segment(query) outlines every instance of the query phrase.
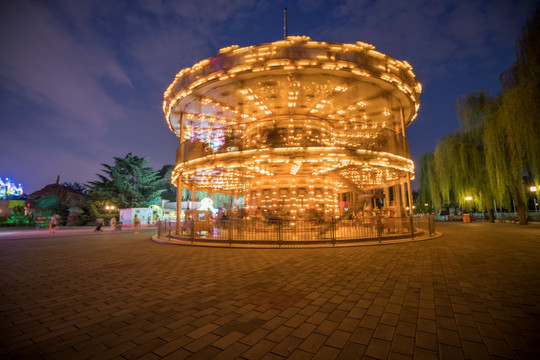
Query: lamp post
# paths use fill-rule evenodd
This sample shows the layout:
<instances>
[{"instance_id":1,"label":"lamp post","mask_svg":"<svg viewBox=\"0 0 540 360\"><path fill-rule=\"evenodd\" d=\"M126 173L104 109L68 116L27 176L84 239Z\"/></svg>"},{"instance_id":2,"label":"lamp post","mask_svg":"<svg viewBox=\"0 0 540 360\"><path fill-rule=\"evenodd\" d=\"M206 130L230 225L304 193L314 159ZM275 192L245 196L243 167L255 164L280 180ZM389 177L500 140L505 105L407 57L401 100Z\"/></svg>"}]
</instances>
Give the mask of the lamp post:
<instances>
[{"instance_id":1,"label":"lamp post","mask_svg":"<svg viewBox=\"0 0 540 360\"><path fill-rule=\"evenodd\" d=\"M109 214L110 214L111 210L114 210L115 206L113 205L107 205L105 208L107 209Z\"/></svg>"},{"instance_id":2,"label":"lamp post","mask_svg":"<svg viewBox=\"0 0 540 360\"><path fill-rule=\"evenodd\" d=\"M472 217L473 219L472 212L473 214L472 207L471 205L470 209L470 213L468 214L463 214L463 218L464 222L472 222ZM465 201L469 202L473 200L473 197L471 196L467 196L466 198L465 196ZM470 206L469 204L468 206Z\"/></svg>"},{"instance_id":3,"label":"lamp post","mask_svg":"<svg viewBox=\"0 0 540 360\"><path fill-rule=\"evenodd\" d=\"M536 198L534 197L533 196L533 200L535 207L535 212L538 212L538 203ZM535 186L531 186L530 189L531 193L536 193L537 189L537 187Z\"/></svg>"}]
</instances>

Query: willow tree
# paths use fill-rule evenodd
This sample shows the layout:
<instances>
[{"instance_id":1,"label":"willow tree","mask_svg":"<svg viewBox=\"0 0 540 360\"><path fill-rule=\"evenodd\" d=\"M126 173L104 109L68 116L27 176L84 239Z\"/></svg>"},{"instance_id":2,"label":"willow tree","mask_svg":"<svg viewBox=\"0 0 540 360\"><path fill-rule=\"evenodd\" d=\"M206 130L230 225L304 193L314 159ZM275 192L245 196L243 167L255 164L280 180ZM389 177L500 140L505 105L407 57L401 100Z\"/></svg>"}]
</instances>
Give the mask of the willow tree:
<instances>
[{"instance_id":1,"label":"willow tree","mask_svg":"<svg viewBox=\"0 0 540 360\"><path fill-rule=\"evenodd\" d=\"M467 133L456 131L445 136L437 146L434 155L434 172L438 180L438 189L440 198L443 203L447 203L456 202L458 205L466 210L481 209L488 209L487 205L489 196L486 192L482 182L485 180L484 155L482 148L477 139Z\"/></svg>"},{"instance_id":2,"label":"willow tree","mask_svg":"<svg viewBox=\"0 0 540 360\"><path fill-rule=\"evenodd\" d=\"M429 210L440 206L441 202L439 194L439 188L437 176L435 175L434 162L434 155L431 153L425 153L420 155L418 163L419 163L419 168L418 175L419 185L418 196L416 206L417 210L421 208L425 210ZM427 209L426 208L425 204L428 204Z\"/></svg>"},{"instance_id":3,"label":"willow tree","mask_svg":"<svg viewBox=\"0 0 540 360\"><path fill-rule=\"evenodd\" d=\"M488 211L489 218L490 222L494 222L494 202L495 198L494 194L495 190L490 181L491 176L486 165L486 149L485 134L486 128L491 123L493 118L499 107L499 99L489 97L486 91L477 91L458 98L456 105L456 110L461 129L460 136L464 149L470 151L468 155L460 158L463 173L467 178L464 184L466 189L471 187L473 188L466 191L477 195L468 195L462 199L458 197L459 201L472 202L476 207ZM470 200L462 200L466 198Z\"/></svg>"},{"instance_id":4,"label":"willow tree","mask_svg":"<svg viewBox=\"0 0 540 360\"><path fill-rule=\"evenodd\" d=\"M486 167L491 175L490 182L498 201L510 207L510 193L516 205L520 224L527 224L526 203L526 192L523 180L525 175L534 178L538 189L540 173L540 23L540 5L522 30L517 42L517 58L514 66L502 75L501 79L504 89L499 108L486 124L484 134L484 142L486 146Z\"/></svg>"},{"instance_id":5,"label":"willow tree","mask_svg":"<svg viewBox=\"0 0 540 360\"><path fill-rule=\"evenodd\" d=\"M478 208L487 209L492 222L494 200L510 209L512 199L516 204L520 224L527 224L526 203L526 188L523 181L524 177L533 178L537 188L537 196L540 195L540 102L540 4L522 30L517 42L517 58L513 67L500 76L504 91L499 97L491 98L483 91L472 93L458 99L456 106L457 113L460 124L460 130L445 136L436 148L431 167L437 181L430 185L431 197L435 202L438 196L442 202L455 202L467 209Z\"/></svg>"}]
</instances>

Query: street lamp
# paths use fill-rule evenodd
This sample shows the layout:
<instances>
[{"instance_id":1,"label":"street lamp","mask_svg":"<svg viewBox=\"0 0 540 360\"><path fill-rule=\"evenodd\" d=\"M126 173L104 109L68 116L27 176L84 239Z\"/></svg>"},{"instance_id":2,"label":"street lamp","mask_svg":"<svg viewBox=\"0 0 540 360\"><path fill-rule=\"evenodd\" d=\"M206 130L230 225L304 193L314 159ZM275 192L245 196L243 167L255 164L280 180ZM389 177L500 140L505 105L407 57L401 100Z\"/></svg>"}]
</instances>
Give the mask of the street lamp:
<instances>
[{"instance_id":1,"label":"street lamp","mask_svg":"<svg viewBox=\"0 0 540 360\"><path fill-rule=\"evenodd\" d=\"M105 208L107 209L109 214L110 214L111 210L114 210L115 206L113 205L107 205Z\"/></svg>"},{"instance_id":2,"label":"street lamp","mask_svg":"<svg viewBox=\"0 0 540 360\"><path fill-rule=\"evenodd\" d=\"M533 197L533 201L535 206L535 212L539 211L538 210L538 204L537 200ZM535 186L531 186L530 189L531 193L535 193L537 191L537 187Z\"/></svg>"}]
</instances>

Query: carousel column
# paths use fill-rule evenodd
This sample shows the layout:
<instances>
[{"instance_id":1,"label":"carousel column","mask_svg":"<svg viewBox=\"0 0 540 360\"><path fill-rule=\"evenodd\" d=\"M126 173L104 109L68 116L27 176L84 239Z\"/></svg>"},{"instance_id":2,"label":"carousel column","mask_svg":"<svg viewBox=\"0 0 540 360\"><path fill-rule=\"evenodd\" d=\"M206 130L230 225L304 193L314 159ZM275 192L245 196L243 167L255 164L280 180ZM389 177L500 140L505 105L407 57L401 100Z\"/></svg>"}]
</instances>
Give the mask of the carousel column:
<instances>
[{"instance_id":1,"label":"carousel column","mask_svg":"<svg viewBox=\"0 0 540 360\"><path fill-rule=\"evenodd\" d=\"M405 182L401 182L403 183L400 183L400 187L401 201L403 208L404 210L405 208L405 214L407 213L406 209L407 205L406 191L405 186Z\"/></svg>"},{"instance_id":2,"label":"carousel column","mask_svg":"<svg viewBox=\"0 0 540 360\"><path fill-rule=\"evenodd\" d=\"M193 211L193 208L194 204L193 204L195 200L195 188L194 184L191 184L190 189L191 196L190 197L190 201L188 206L191 211Z\"/></svg>"},{"instance_id":3,"label":"carousel column","mask_svg":"<svg viewBox=\"0 0 540 360\"><path fill-rule=\"evenodd\" d=\"M176 215L176 227L175 231L177 235L180 235L181 227L180 225L181 221L180 215L181 213L182 192L183 189L181 180L181 176L178 176L177 183L177 189L176 200L177 204Z\"/></svg>"},{"instance_id":4,"label":"carousel column","mask_svg":"<svg viewBox=\"0 0 540 360\"><path fill-rule=\"evenodd\" d=\"M176 209L176 227L175 231L177 235L180 235L181 229L180 218L181 210L182 194L183 188L181 178L182 178L180 174L177 179L177 189L176 200L177 204ZM176 164L183 163L184 161L184 142L183 144L184 136L184 114L182 113L180 117L180 132L179 147L179 151L177 151L177 155Z\"/></svg>"},{"instance_id":5,"label":"carousel column","mask_svg":"<svg viewBox=\"0 0 540 360\"><path fill-rule=\"evenodd\" d=\"M412 190L411 185L410 173L407 172L407 181L408 195L409 211L409 215L412 216L414 215L413 202ZM406 156L408 152L406 148L406 131L405 127L404 120L403 108L400 109L400 114L402 131L402 135L404 139L404 149L406 154Z\"/></svg>"},{"instance_id":6,"label":"carousel column","mask_svg":"<svg viewBox=\"0 0 540 360\"><path fill-rule=\"evenodd\" d=\"M399 185L394 185L393 187L393 191L394 203L396 211L396 215L397 217L401 217L401 209L402 203L401 205L400 189Z\"/></svg>"},{"instance_id":7,"label":"carousel column","mask_svg":"<svg viewBox=\"0 0 540 360\"><path fill-rule=\"evenodd\" d=\"M389 208L391 204L390 203L390 188L388 187L384 187L385 202L384 206L387 208Z\"/></svg>"}]
</instances>

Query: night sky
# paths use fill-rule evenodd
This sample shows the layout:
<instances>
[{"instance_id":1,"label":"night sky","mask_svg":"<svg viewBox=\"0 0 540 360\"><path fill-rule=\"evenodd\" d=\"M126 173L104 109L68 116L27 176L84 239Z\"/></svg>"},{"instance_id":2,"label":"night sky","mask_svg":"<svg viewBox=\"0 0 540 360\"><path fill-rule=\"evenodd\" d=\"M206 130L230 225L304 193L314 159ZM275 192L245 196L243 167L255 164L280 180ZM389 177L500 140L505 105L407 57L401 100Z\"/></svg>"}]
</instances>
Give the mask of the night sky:
<instances>
[{"instance_id":1,"label":"night sky","mask_svg":"<svg viewBox=\"0 0 540 360\"><path fill-rule=\"evenodd\" d=\"M454 110L457 96L484 89L494 96L500 91L498 76L515 61L515 39L537 1L415 0L365 0L331 1L309 0L290 1L276 0L190 1L186 0L30 1L1 1L0 10L0 175L21 183L28 194L56 181L86 183L95 180L102 163L112 164L114 156L122 157L130 152L141 157L150 157L150 166L159 169L164 165L174 163L177 138L168 128L162 110L163 93L179 70L216 54L220 48L234 44L245 46L283 39L283 8L288 7L289 35L306 35L317 41L371 43L379 51L397 59L409 61L423 87L419 116L406 131L415 164L420 154L433 151L440 138L459 127Z\"/></svg>"}]
</instances>

